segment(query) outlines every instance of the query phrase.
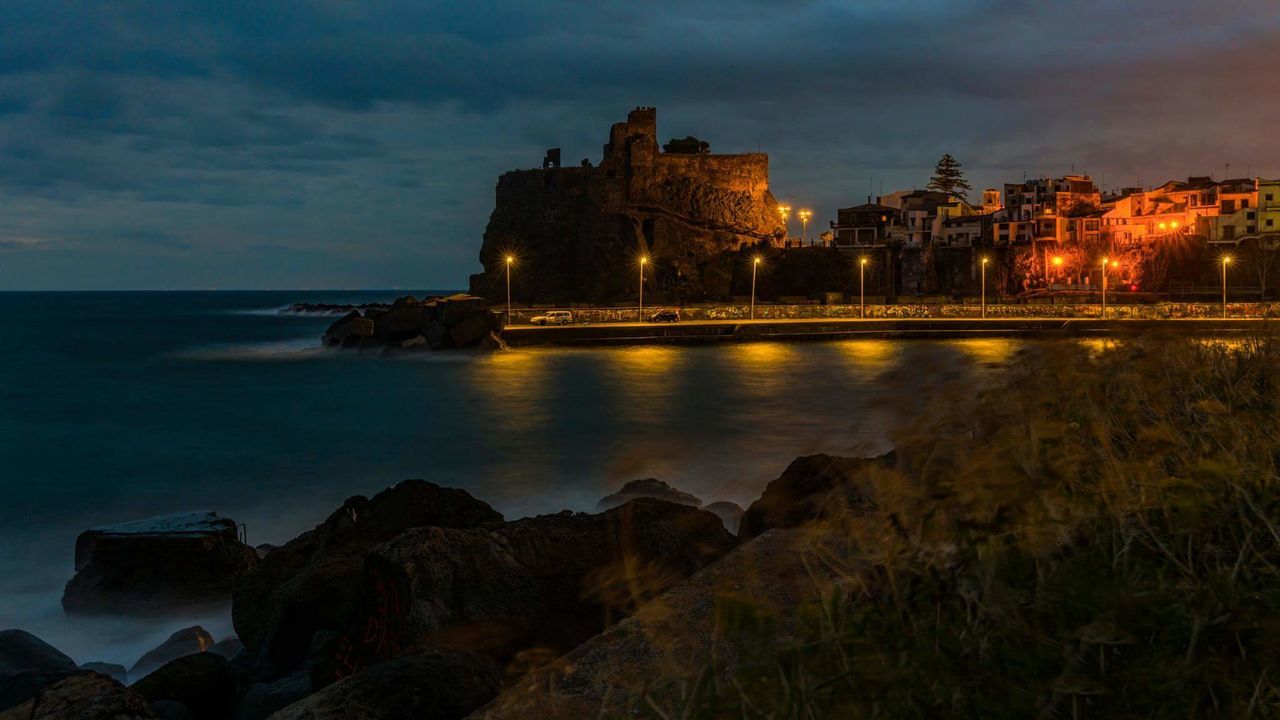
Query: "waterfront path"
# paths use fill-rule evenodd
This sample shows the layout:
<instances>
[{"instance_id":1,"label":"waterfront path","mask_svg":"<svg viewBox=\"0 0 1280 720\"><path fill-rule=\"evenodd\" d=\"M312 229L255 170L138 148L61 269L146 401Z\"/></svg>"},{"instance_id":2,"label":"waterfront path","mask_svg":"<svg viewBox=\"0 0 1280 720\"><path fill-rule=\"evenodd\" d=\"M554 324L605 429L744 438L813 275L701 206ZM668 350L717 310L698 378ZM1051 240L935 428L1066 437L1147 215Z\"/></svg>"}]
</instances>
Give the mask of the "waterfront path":
<instances>
[{"instance_id":1,"label":"waterfront path","mask_svg":"<svg viewBox=\"0 0 1280 720\"><path fill-rule=\"evenodd\" d=\"M681 343L700 343L733 341L846 339L863 337L894 338L1001 337L1020 336L1025 337L1118 336L1170 332L1183 334L1236 335L1271 333L1280 330L1280 321L1253 318L1123 319L1065 318L948 318L878 319L793 319L693 321L674 323L604 323L557 326L510 326L503 330L503 337L510 346Z\"/></svg>"}]
</instances>

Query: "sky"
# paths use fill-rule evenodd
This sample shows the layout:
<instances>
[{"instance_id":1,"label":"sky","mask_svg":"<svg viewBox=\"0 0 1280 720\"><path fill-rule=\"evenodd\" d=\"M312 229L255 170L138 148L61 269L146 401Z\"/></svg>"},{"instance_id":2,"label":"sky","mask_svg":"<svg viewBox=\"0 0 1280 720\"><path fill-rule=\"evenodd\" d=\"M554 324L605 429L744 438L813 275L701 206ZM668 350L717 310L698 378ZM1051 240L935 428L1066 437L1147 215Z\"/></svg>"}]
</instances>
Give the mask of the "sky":
<instances>
[{"instance_id":1,"label":"sky","mask_svg":"<svg viewBox=\"0 0 1280 720\"><path fill-rule=\"evenodd\" d=\"M0 4L0 290L174 289L462 288L474 271L497 177L507 169L538 166L546 147L562 147L566 164L599 157L610 126L635 106L656 106L661 138L697 134L719 152L765 151L770 154L772 191L782 202L815 210L815 233L841 208L881 193L924 186L940 154L954 154L976 189L1035 176L1087 171L1105 187L1147 185L1192 175L1280 176L1280 73L1280 6L1272 0L866 0L847 2L788 0L511 1L351 0L84 1L6 0Z\"/></svg>"}]
</instances>

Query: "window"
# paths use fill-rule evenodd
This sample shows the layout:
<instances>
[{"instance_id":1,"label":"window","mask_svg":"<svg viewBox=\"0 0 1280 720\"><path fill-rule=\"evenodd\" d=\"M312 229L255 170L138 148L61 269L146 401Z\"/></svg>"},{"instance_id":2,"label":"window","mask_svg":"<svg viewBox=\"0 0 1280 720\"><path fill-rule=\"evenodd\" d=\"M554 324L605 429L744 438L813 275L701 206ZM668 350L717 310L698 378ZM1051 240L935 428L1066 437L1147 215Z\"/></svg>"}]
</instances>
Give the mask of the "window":
<instances>
[{"instance_id":1,"label":"window","mask_svg":"<svg viewBox=\"0 0 1280 720\"><path fill-rule=\"evenodd\" d=\"M1271 227L1275 226L1274 225L1274 220L1270 218L1269 218L1267 219L1266 220L1266 226Z\"/></svg>"},{"instance_id":2,"label":"window","mask_svg":"<svg viewBox=\"0 0 1280 720\"><path fill-rule=\"evenodd\" d=\"M1241 202L1241 208L1248 208L1250 205L1250 201L1247 199L1242 199Z\"/></svg>"},{"instance_id":3,"label":"window","mask_svg":"<svg viewBox=\"0 0 1280 720\"><path fill-rule=\"evenodd\" d=\"M1271 202L1274 198L1273 194L1269 193L1265 196L1266 201Z\"/></svg>"},{"instance_id":4,"label":"window","mask_svg":"<svg viewBox=\"0 0 1280 720\"><path fill-rule=\"evenodd\" d=\"M1234 239L1235 233L1235 226L1223 226L1222 229L1222 239L1226 240L1230 240Z\"/></svg>"},{"instance_id":5,"label":"window","mask_svg":"<svg viewBox=\"0 0 1280 720\"><path fill-rule=\"evenodd\" d=\"M1255 219L1255 212L1246 212L1246 219L1251 220Z\"/></svg>"}]
</instances>

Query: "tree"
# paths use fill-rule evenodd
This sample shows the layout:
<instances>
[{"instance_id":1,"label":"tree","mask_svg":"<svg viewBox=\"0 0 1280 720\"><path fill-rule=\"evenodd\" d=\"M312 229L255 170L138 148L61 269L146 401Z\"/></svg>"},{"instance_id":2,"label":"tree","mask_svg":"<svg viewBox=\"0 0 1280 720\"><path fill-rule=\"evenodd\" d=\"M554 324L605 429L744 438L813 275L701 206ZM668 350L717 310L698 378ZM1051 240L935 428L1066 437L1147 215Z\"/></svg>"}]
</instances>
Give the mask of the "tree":
<instances>
[{"instance_id":1,"label":"tree","mask_svg":"<svg viewBox=\"0 0 1280 720\"><path fill-rule=\"evenodd\" d=\"M709 143L690 135L682 139L678 138L673 138L663 145L662 150L667 153L680 154L709 154L710 150Z\"/></svg>"},{"instance_id":2,"label":"tree","mask_svg":"<svg viewBox=\"0 0 1280 720\"><path fill-rule=\"evenodd\" d=\"M970 185L965 178L961 164L949 154L944 154L937 164L934 173L927 186L928 189L953 195L967 202L967 195L972 189Z\"/></svg>"}]
</instances>

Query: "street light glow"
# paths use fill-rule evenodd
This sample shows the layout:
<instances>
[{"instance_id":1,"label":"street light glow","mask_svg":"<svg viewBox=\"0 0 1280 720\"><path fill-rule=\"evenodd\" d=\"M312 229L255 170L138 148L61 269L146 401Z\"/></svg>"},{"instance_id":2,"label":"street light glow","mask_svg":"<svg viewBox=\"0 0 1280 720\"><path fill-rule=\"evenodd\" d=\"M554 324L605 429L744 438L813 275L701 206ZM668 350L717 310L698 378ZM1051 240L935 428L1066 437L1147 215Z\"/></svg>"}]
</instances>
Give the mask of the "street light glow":
<instances>
[{"instance_id":1,"label":"street light glow","mask_svg":"<svg viewBox=\"0 0 1280 720\"><path fill-rule=\"evenodd\" d=\"M985 265L989 263L989 258L985 257L984 256L981 260L982 264Z\"/></svg>"},{"instance_id":2,"label":"street light glow","mask_svg":"<svg viewBox=\"0 0 1280 720\"><path fill-rule=\"evenodd\" d=\"M505 260L506 264L511 265L514 261L514 257L510 255L509 255L505 257Z\"/></svg>"},{"instance_id":3,"label":"street light glow","mask_svg":"<svg viewBox=\"0 0 1280 720\"><path fill-rule=\"evenodd\" d=\"M758 256L757 255L754 259L754 264L758 265L762 262L762 258Z\"/></svg>"},{"instance_id":4,"label":"street light glow","mask_svg":"<svg viewBox=\"0 0 1280 720\"><path fill-rule=\"evenodd\" d=\"M642 255L639 260L639 261L642 266L645 265L648 261L648 257L643 255Z\"/></svg>"},{"instance_id":5,"label":"street light glow","mask_svg":"<svg viewBox=\"0 0 1280 720\"><path fill-rule=\"evenodd\" d=\"M1224 255L1222 258L1222 262L1224 265L1229 264L1233 260L1232 256L1228 255Z\"/></svg>"},{"instance_id":6,"label":"street light glow","mask_svg":"<svg viewBox=\"0 0 1280 720\"><path fill-rule=\"evenodd\" d=\"M1053 256L1052 261L1053 265L1058 266L1062 266L1064 262L1063 258L1060 256Z\"/></svg>"},{"instance_id":7,"label":"street light glow","mask_svg":"<svg viewBox=\"0 0 1280 720\"><path fill-rule=\"evenodd\" d=\"M1176 229L1175 230L1179 227L1179 223L1177 221L1173 221L1171 224L1172 229Z\"/></svg>"},{"instance_id":8,"label":"street light glow","mask_svg":"<svg viewBox=\"0 0 1280 720\"><path fill-rule=\"evenodd\" d=\"M864 257L863 257L861 258L860 259L860 264L865 266L868 262L868 258Z\"/></svg>"}]
</instances>

